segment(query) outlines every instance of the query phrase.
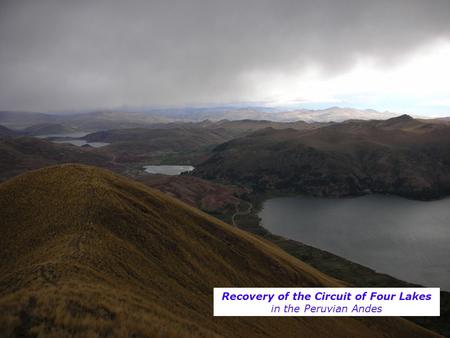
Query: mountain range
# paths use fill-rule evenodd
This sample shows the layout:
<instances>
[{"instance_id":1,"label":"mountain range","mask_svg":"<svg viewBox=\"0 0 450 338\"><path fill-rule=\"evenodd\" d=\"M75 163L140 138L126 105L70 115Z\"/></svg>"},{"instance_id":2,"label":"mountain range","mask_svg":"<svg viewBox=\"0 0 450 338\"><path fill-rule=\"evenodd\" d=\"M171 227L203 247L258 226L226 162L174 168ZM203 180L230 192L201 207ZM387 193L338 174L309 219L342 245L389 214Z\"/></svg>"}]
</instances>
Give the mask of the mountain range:
<instances>
[{"instance_id":1,"label":"mountain range","mask_svg":"<svg viewBox=\"0 0 450 338\"><path fill-rule=\"evenodd\" d=\"M450 192L450 126L446 124L414 119L406 114L392 119L367 121L349 121L310 130L303 130L266 128L217 146L207 160L197 165L193 174L204 178L244 184L260 192L276 191L302 193L319 196L347 196L374 193L394 194L417 199L429 199L447 196Z\"/></svg>"},{"instance_id":2,"label":"mountain range","mask_svg":"<svg viewBox=\"0 0 450 338\"><path fill-rule=\"evenodd\" d=\"M376 119L385 119L397 116L393 112L380 112L370 109L361 109L334 107L319 110L297 109L271 109L263 107L224 107L198 107L147 109L149 110L122 110L108 110L69 114L57 113L13 112L7 111L0 111L0 125L15 129L23 129L34 125L59 124L65 128L86 131L95 131L109 129L136 128L162 123L179 122L199 122L207 120L213 121L228 120L268 120L276 122L293 122L297 121L314 122L340 122L351 119L361 119L365 120Z\"/></svg>"}]
</instances>

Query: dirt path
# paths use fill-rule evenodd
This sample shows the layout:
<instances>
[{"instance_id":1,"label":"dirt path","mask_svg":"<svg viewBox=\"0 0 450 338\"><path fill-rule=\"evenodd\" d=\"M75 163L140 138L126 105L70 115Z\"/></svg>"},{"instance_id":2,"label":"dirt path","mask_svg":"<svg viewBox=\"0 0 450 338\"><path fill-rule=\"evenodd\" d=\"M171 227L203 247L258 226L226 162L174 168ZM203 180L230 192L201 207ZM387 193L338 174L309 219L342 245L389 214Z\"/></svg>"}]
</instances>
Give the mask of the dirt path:
<instances>
[{"instance_id":1,"label":"dirt path","mask_svg":"<svg viewBox=\"0 0 450 338\"><path fill-rule=\"evenodd\" d=\"M248 208L247 209L243 211L239 211L239 206L237 205L235 206L236 210L237 211L233 214L231 219L232 223L233 226L237 227L237 225L235 221L235 217L241 215L246 215L250 214L251 211L253 207L252 203L244 201L243 202L248 204Z\"/></svg>"}]
</instances>

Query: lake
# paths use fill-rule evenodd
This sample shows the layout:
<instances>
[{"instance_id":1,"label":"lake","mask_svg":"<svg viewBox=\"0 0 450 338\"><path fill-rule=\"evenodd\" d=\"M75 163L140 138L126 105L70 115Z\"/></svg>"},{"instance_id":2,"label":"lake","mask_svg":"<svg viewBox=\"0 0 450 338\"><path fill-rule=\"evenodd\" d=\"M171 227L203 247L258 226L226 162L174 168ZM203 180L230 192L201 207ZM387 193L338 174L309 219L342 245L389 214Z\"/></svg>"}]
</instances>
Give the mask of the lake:
<instances>
[{"instance_id":1,"label":"lake","mask_svg":"<svg viewBox=\"0 0 450 338\"><path fill-rule=\"evenodd\" d=\"M355 198L332 199L305 197L287 197L268 199L259 215L262 220L262 226L274 233L330 252L369 267L379 272L386 273L399 279L428 286L435 286L450 291L450 198L429 202L415 201L391 196L369 195Z\"/></svg>"},{"instance_id":2,"label":"lake","mask_svg":"<svg viewBox=\"0 0 450 338\"><path fill-rule=\"evenodd\" d=\"M144 166L144 168L145 172L155 174L175 175L179 175L183 172L188 172L194 170L194 166L184 165L146 165L148 166Z\"/></svg>"},{"instance_id":3,"label":"lake","mask_svg":"<svg viewBox=\"0 0 450 338\"><path fill-rule=\"evenodd\" d=\"M78 139L71 139L69 140L52 140L52 142L57 143L71 144L80 147L85 145L89 145L92 147L97 148L105 146L111 143L101 142L87 142L86 140Z\"/></svg>"},{"instance_id":4,"label":"lake","mask_svg":"<svg viewBox=\"0 0 450 338\"><path fill-rule=\"evenodd\" d=\"M88 132L73 132L71 133L66 133L52 134L48 134L35 136L35 137L40 138L62 138L66 137L75 138L81 138L89 134Z\"/></svg>"},{"instance_id":5,"label":"lake","mask_svg":"<svg viewBox=\"0 0 450 338\"><path fill-rule=\"evenodd\" d=\"M85 145L89 145L92 147L97 148L105 146L111 143L101 142L89 142L81 138L87 135L87 132L77 132L73 133L68 133L54 134L40 135L35 137L40 138L48 139L52 142L57 143L71 144L80 147Z\"/></svg>"}]
</instances>

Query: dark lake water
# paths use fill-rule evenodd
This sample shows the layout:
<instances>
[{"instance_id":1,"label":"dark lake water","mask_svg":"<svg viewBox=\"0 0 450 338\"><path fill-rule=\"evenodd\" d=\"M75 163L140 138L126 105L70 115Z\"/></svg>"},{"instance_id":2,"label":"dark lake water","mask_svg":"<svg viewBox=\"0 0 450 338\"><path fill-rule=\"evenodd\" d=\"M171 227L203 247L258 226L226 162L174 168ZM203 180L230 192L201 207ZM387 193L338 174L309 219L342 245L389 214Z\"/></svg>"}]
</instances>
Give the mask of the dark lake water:
<instances>
[{"instance_id":1,"label":"dark lake water","mask_svg":"<svg viewBox=\"0 0 450 338\"><path fill-rule=\"evenodd\" d=\"M183 172L188 172L194 170L194 166L184 165L146 165L148 166L144 166L145 172L150 173L157 174L174 175L178 175L182 173Z\"/></svg>"},{"instance_id":2,"label":"dark lake water","mask_svg":"<svg viewBox=\"0 0 450 338\"><path fill-rule=\"evenodd\" d=\"M369 267L379 272L385 273L403 280L429 286L440 287L445 290L450 290L450 198L430 202L414 201L392 196L371 195L355 198L331 199L304 197L290 197L274 198L266 201L259 215L262 219L262 225L275 234L281 235L330 252Z\"/></svg>"}]
</instances>

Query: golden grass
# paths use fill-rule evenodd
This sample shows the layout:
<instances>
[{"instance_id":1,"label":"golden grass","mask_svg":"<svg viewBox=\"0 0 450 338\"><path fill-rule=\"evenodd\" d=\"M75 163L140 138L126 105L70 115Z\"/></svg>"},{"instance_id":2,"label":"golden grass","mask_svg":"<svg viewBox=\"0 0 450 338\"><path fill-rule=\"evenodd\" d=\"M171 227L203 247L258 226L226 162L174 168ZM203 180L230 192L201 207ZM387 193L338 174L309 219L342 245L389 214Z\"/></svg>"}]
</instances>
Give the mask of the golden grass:
<instances>
[{"instance_id":1,"label":"golden grass","mask_svg":"<svg viewBox=\"0 0 450 338\"><path fill-rule=\"evenodd\" d=\"M397 318L375 319L331 318L213 318L212 313L212 288L218 286L338 286L343 284L323 274L262 239L234 228L194 208L143 185L101 169L80 165L63 165L42 169L19 176L0 185L0 333L4 337L20 336L139 337L264 337L391 337L434 336L431 332Z\"/></svg>"}]
</instances>

